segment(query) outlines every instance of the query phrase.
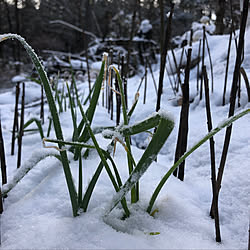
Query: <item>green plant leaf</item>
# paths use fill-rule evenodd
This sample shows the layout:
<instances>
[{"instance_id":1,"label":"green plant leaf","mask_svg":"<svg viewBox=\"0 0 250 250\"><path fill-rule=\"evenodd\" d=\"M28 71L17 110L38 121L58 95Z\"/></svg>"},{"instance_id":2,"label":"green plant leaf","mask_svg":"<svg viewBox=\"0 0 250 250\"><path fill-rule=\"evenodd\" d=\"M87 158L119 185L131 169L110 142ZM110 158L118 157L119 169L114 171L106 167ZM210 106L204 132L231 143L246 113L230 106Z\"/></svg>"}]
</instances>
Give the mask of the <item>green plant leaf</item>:
<instances>
[{"instance_id":1,"label":"green plant leaf","mask_svg":"<svg viewBox=\"0 0 250 250\"><path fill-rule=\"evenodd\" d=\"M46 73L38 57L34 51L26 41L21 36L14 34L4 34L0 36L0 42L9 39L17 39L23 46L27 52L35 66L37 70L45 91L49 106L52 118L57 139L63 141L64 139L56 106L55 101L53 97L51 87ZM78 208L77 195L72 176L67 155L65 151L61 151L60 153L62 161L63 168L65 176L70 197L73 212L73 216L77 215ZM63 146L59 142L59 147Z\"/></svg>"},{"instance_id":2,"label":"green plant leaf","mask_svg":"<svg viewBox=\"0 0 250 250\"><path fill-rule=\"evenodd\" d=\"M34 152L33 153L28 161L27 161L17 170L12 178L7 184L3 185L2 190L2 195L5 196L23 179L28 172L34 168L37 164L43 160L48 157L55 157L59 160L61 161L61 159L60 155L50 151L44 152L44 150L38 150Z\"/></svg>"},{"instance_id":3,"label":"green plant leaf","mask_svg":"<svg viewBox=\"0 0 250 250\"><path fill-rule=\"evenodd\" d=\"M160 115L160 121L157 115L154 119L159 121L159 124L157 129L152 139L144 153L136 166L125 183L121 188L120 190L115 196L112 200L110 208L107 213L107 214L111 212L112 210L121 200L133 187L139 180L147 170L153 161L156 159L157 155L172 131L174 127L174 123L172 119L167 116L164 112L160 111L158 114Z\"/></svg>"},{"instance_id":4,"label":"green plant leaf","mask_svg":"<svg viewBox=\"0 0 250 250\"><path fill-rule=\"evenodd\" d=\"M72 141L76 141L78 137L77 121L76 116L74 109L74 104L72 99L70 90L68 84L66 83L68 94L70 106L71 111L71 115L73 124L73 132Z\"/></svg>"},{"instance_id":5,"label":"green plant leaf","mask_svg":"<svg viewBox=\"0 0 250 250\"><path fill-rule=\"evenodd\" d=\"M139 93L137 92L135 96L135 99L133 104L129 111L127 117L128 115L128 123L135 109L139 99Z\"/></svg>"},{"instance_id":6,"label":"green plant leaf","mask_svg":"<svg viewBox=\"0 0 250 250\"><path fill-rule=\"evenodd\" d=\"M113 185L117 193L119 190L119 186L118 186L114 177L110 169L102 149L100 147L90 126L90 124L85 114L81 104L80 101L78 103L82 116L84 120L85 125L89 134L89 135L91 138L100 157L103 164ZM129 210L128 210L125 198L120 200L124 210L126 216L129 216Z\"/></svg>"},{"instance_id":7,"label":"green plant leaf","mask_svg":"<svg viewBox=\"0 0 250 250\"><path fill-rule=\"evenodd\" d=\"M153 207L155 201L159 193L166 182L170 176L179 165L191 154L198 148L208 140L221 130L226 127L231 125L232 123L248 113L250 113L250 109L248 109L243 111L238 114L231 117L224 121L217 127L210 132L205 136L196 144L183 155L169 170L164 176L159 183L156 188L150 200L149 205L146 212L150 213Z\"/></svg>"},{"instance_id":8,"label":"green plant leaf","mask_svg":"<svg viewBox=\"0 0 250 250\"><path fill-rule=\"evenodd\" d=\"M94 90L93 95L91 99L90 104L87 110L86 115L91 125L93 119L96 108L98 101L102 85L104 75L105 67L105 60L103 60L101 68L98 76L96 80L93 88ZM84 119L82 119L78 127L78 135L80 135L80 137L78 139L79 142L87 142L87 141L90 137L88 133L86 126L82 133L81 132L84 126ZM74 159L77 160L79 156L80 152L79 149L76 149L75 152ZM80 101L78 98L77 100L78 104Z\"/></svg>"},{"instance_id":9,"label":"green plant leaf","mask_svg":"<svg viewBox=\"0 0 250 250\"><path fill-rule=\"evenodd\" d=\"M146 132L146 131L155 127L158 125L161 119L161 117L160 113L155 113L150 117L145 119L132 125L122 125L115 129L110 130L108 129L103 131L103 134L104 138L108 139L112 139L117 133L124 137L134 135L142 132Z\"/></svg>"},{"instance_id":10,"label":"green plant leaf","mask_svg":"<svg viewBox=\"0 0 250 250\"><path fill-rule=\"evenodd\" d=\"M105 61L103 61L102 64L99 75L98 76L96 80L93 94L91 100L90 104L86 112L86 116L90 124L91 124L93 119L97 104L101 90L103 79L105 67ZM86 142L89 138L89 136L87 132L87 129L85 128L81 135L79 139L80 142ZM84 125L84 120L82 120L78 128L79 133L82 129Z\"/></svg>"},{"instance_id":11,"label":"green plant leaf","mask_svg":"<svg viewBox=\"0 0 250 250\"><path fill-rule=\"evenodd\" d=\"M123 121L125 126L128 125L129 119L127 113L126 103L125 98L124 91L123 87L122 80L118 71L115 67L111 65L109 70L114 70L116 74L118 80L118 84L121 97L122 108L123 116ZM130 137L129 136L125 136L125 141L127 149L127 157L129 174L131 174L133 170L133 160L132 162L133 157L131 151L130 141ZM134 203L138 201L139 199L139 182L137 186L132 188L131 193L131 202ZM133 111L133 108L132 110L130 115L132 115Z\"/></svg>"},{"instance_id":12,"label":"green plant leaf","mask_svg":"<svg viewBox=\"0 0 250 250\"><path fill-rule=\"evenodd\" d=\"M41 138L42 140L44 137L44 135L41 123L41 120L40 120L36 118L31 118L31 119L27 121L24 125L24 129L25 129L34 122L35 122L38 128Z\"/></svg>"}]
</instances>

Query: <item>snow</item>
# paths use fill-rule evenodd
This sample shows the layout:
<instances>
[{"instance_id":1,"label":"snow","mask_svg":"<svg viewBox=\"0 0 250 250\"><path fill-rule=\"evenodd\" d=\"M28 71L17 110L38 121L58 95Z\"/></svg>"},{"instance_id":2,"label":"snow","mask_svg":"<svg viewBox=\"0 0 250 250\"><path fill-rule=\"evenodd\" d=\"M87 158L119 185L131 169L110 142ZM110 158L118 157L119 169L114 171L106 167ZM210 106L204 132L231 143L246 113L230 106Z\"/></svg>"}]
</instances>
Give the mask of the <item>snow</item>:
<instances>
[{"instance_id":1,"label":"snow","mask_svg":"<svg viewBox=\"0 0 250 250\"><path fill-rule=\"evenodd\" d=\"M142 21L140 25L139 30L140 31L144 34L151 30L152 29L152 25L151 25L149 20L147 19L146 19Z\"/></svg>"},{"instance_id":2,"label":"snow","mask_svg":"<svg viewBox=\"0 0 250 250\"><path fill-rule=\"evenodd\" d=\"M158 112L161 117L167 120L171 120L171 121L175 122L175 118L172 113L166 110L162 109L161 108Z\"/></svg>"},{"instance_id":3,"label":"snow","mask_svg":"<svg viewBox=\"0 0 250 250\"><path fill-rule=\"evenodd\" d=\"M211 179L209 143L204 144L186 159L185 178L184 183L171 176L163 188L154 206L155 214L151 216L145 212L152 193L162 177L173 164L178 131L180 106L173 105L173 94L166 74L164 81L162 101L160 114L169 117L169 112L173 117L176 124L161 152L140 180L140 202L131 205L129 195L126 196L131 214L129 218L121 220L123 211L120 205L105 217L106 208L110 206L112 198L116 194L104 169L96 186L87 211L74 218L72 214L72 210L61 163L55 157L47 157L35 165L35 160L47 153L59 153L51 149L44 149L39 133L26 133L23 138L22 165L20 170L16 170L16 147L14 156L10 156L11 134L15 95L15 88L10 92L0 94L1 119L5 146L9 184L13 183L22 171L30 170L8 194L4 201L4 211L1 217L2 244L1 249L246 249L248 244L250 178L249 163L250 141L249 130L250 114L235 122L219 199L219 206L222 240L221 244L215 243L214 222L209 216L211 201ZM232 42L229 70L226 105L221 107L228 40L228 35L221 36L207 36L214 66L214 93L210 95L212 116L214 127L227 119L229 107L229 93L232 80L235 58L235 46ZM208 132L204 99L200 101L196 91L196 68L192 68L190 75L190 94L195 100L190 104L188 149ZM130 120L130 125L151 116L155 111L156 95L151 76L148 77L147 101L143 104L143 89L136 108ZM83 161L83 181L85 190L100 160L96 150L90 150L88 158ZM126 150L117 142L114 160L119 170L123 184L128 179L128 173ZM136 146L147 146L149 142L149 134L144 133L132 137L132 153L137 163L144 151ZM102 126L114 126L116 122L110 120L107 110L99 105L93 120L93 127ZM71 138L73 129L70 110L59 115L65 138ZM40 96L40 86L26 81L26 104L30 103ZM128 107L133 104L136 91L141 78L137 75L128 80ZM223 146L225 130L213 136L215 140L216 166L218 167ZM73 160L73 155L68 151L71 170L77 187L78 173L78 162ZM40 107L35 106L25 109L25 122L32 117L39 117ZM237 108L236 113L250 107L247 102L245 86L242 79L242 88L241 107ZM246 46L244 66L248 77L250 74L249 62L250 54L250 47ZM101 148L107 148L110 142L99 133L96 137ZM78 81L77 85L80 93L88 94L88 84ZM45 105L45 124L43 127L46 135L49 111ZM193 46L193 57L197 55L198 41ZM210 74L209 60L206 52L205 63ZM154 76L157 80L160 72L154 67ZM250 31L248 30L246 37L246 45L249 43ZM177 63L180 58L180 50L176 49ZM59 88L63 87L64 82L59 80ZM55 138L54 132L51 132L50 138ZM101 61L95 64L100 68ZM81 117L79 110L77 116Z\"/></svg>"},{"instance_id":4,"label":"snow","mask_svg":"<svg viewBox=\"0 0 250 250\"><path fill-rule=\"evenodd\" d=\"M11 82L16 83L25 82L23 81L27 80L27 76L24 74L19 74L21 75L14 76L11 80Z\"/></svg>"}]
</instances>

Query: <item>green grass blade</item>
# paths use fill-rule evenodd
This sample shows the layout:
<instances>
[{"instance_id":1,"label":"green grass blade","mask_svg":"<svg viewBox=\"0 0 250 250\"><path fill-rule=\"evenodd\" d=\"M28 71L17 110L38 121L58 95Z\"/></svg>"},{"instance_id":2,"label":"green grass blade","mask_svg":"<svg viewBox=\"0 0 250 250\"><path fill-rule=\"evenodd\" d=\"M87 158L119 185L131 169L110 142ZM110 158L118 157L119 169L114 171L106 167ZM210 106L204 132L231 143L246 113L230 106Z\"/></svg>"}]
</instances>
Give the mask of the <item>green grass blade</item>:
<instances>
[{"instance_id":1,"label":"green grass blade","mask_svg":"<svg viewBox=\"0 0 250 250\"><path fill-rule=\"evenodd\" d=\"M52 118L51 117L47 118L49 119L49 123L46 136L49 137L50 135L50 133L52 125Z\"/></svg>"},{"instance_id":2,"label":"green grass blade","mask_svg":"<svg viewBox=\"0 0 250 250\"><path fill-rule=\"evenodd\" d=\"M64 85L63 85L61 94L60 103L62 111L62 113L64 109L65 111L64 103L63 103L65 98L64 91Z\"/></svg>"},{"instance_id":3,"label":"green grass blade","mask_svg":"<svg viewBox=\"0 0 250 250\"><path fill-rule=\"evenodd\" d=\"M106 130L110 130L114 131L115 129L115 127L113 126L100 126L96 127L93 127L92 130L94 134L102 133L102 132Z\"/></svg>"},{"instance_id":4,"label":"green grass blade","mask_svg":"<svg viewBox=\"0 0 250 250\"><path fill-rule=\"evenodd\" d=\"M62 97L61 99L59 95L58 84L58 80L57 82L55 94L55 101L57 101L59 109L59 113L62 113L63 112L62 99Z\"/></svg>"},{"instance_id":5,"label":"green grass blade","mask_svg":"<svg viewBox=\"0 0 250 250\"><path fill-rule=\"evenodd\" d=\"M44 138L43 140L44 142L48 142L60 144L64 146L66 145L78 147L83 148L95 149L95 146L85 143L74 142L66 141L59 140L55 139Z\"/></svg>"},{"instance_id":6,"label":"green grass blade","mask_svg":"<svg viewBox=\"0 0 250 250\"><path fill-rule=\"evenodd\" d=\"M76 96L76 100L79 100L79 95L78 90L76 84L75 78L73 70L71 70L72 82L75 92Z\"/></svg>"},{"instance_id":7,"label":"green grass blade","mask_svg":"<svg viewBox=\"0 0 250 250\"><path fill-rule=\"evenodd\" d=\"M101 69L97 78L94 85L94 91L91 99L90 104L87 110L86 115L91 125L93 119L96 108L98 101L102 85L104 75L105 67L105 60L103 60L102 64ZM81 134L81 132L84 126L84 120L83 118L78 127L78 135L80 135L78 141L83 142L85 142L90 138L86 127L85 128ZM76 149L74 157L75 161L77 159L80 153L81 152L77 149ZM77 102L80 102L79 98L78 100L77 98Z\"/></svg>"},{"instance_id":8,"label":"green grass blade","mask_svg":"<svg viewBox=\"0 0 250 250\"><path fill-rule=\"evenodd\" d=\"M78 176L79 174L78 179L78 205L80 208L80 206L82 199L83 182L83 177L82 162L82 157L80 153L79 158L79 172Z\"/></svg>"},{"instance_id":9,"label":"green grass blade","mask_svg":"<svg viewBox=\"0 0 250 250\"><path fill-rule=\"evenodd\" d=\"M105 67L105 61L103 61L102 64L100 72L96 80L93 94L91 100L90 104L86 112L86 116L90 124L91 124L93 119L97 104L101 90L103 79ZM79 139L79 141L84 142L86 142L89 138L87 131L85 128ZM84 121L80 122L82 123L81 127L83 127L84 123ZM80 128L77 129L80 130Z\"/></svg>"},{"instance_id":10,"label":"green grass blade","mask_svg":"<svg viewBox=\"0 0 250 250\"><path fill-rule=\"evenodd\" d=\"M134 102L132 106L129 111L127 117L128 115L128 123L135 109L139 99L139 93L136 93Z\"/></svg>"},{"instance_id":11,"label":"green grass blade","mask_svg":"<svg viewBox=\"0 0 250 250\"><path fill-rule=\"evenodd\" d=\"M170 176L179 165L191 154L198 148L208 140L221 130L226 127L231 125L232 123L240 118L245 115L249 113L250 113L250 109L247 109L238 114L234 116L229 118L222 123L217 127L210 132L205 136L196 144L181 157L169 170L161 180L157 186L150 200L149 205L147 209L147 212L150 214L156 199L159 193L166 182Z\"/></svg>"},{"instance_id":12,"label":"green grass blade","mask_svg":"<svg viewBox=\"0 0 250 250\"><path fill-rule=\"evenodd\" d=\"M95 86L94 84L92 88L91 88L90 92L87 97L83 103L83 105L86 105L90 98L95 88Z\"/></svg>"},{"instance_id":13,"label":"green grass blade","mask_svg":"<svg viewBox=\"0 0 250 250\"><path fill-rule=\"evenodd\" d=\"M112 139L117 133L117 132L121 134L123 136L129 136L134 135L139 133L144 132L155 127L159 124L161 117L162 116L158 113L155 113L155 114L148 118L147 118L140 122L136 123L133 125L124 126L120 126L117 130L108 130L103 132L103 134L104 138L108 139Z\"/></svg>"},{"instance_id":14,"label":"green grass blade","mask_svg":"<svg viewBox=\"0 0 250 250\"><path fill-rule=\"evenodd\" d=\"M110 161L114 171L119 188L120 187L122 186L122 182L120 177L119 172L114 161L110 155L110 153L106 151L103 150L103 154L105 155L106 159L108 159Z\"/></svg>"},{"instance_id":15,"label":"green grass blade","mask_svg":"<svg viewBox=\"0 0 250 250\"><path fill-rule=\"evenodd\" d=\"M73 125L73 130L74 128L73 132L72 141L76 141L78 138L78 131L77 126L76 115L74 109L74 105L71 95L69 87L67 83L66 84L66 85L68 93L69 100L71 112L72 119Z\"/></svg>"},{"instance_id":16,"label":"green grass blade","mask_svg":"<svg viewBox=\"0 0 250 250\"><path fill-rule=\"evenodd\" d=\"M63 140L63 135L60 123L59 117L54 99L52 93L51 87L48 78L44 69L38 57L34 51L26 41L21 36L14 34L5 34L0 36L0 42L1 42L7 39L17 39L23 46L27 52L35 66L37 70L45 91L50 110L52 118L57 139L59 140ZM72 176L69 164L67 155L65 151L61 151L60 153L65 176L70 196L73 213L74 216L76 216L78 210L77 195ZM61 144L59 144L59 147L61 147Z\"/></svg>"},{"instance_id":17,"label":"green grass blade","mask_svg":"<svg viewBox=\"0 0 250 250\"><path fill-rule=\"evenodd\" d=\"M88 207L89 202L99 177L102 171L104 166L102 161L101 161L96 170L87 188L82 201L81 206L81 207L85 213L86 212ZM109 159L113 167L117 181L119 187L123 186L122 185L122 182L118 171L116 166L112 158L111 158L109 153L103 150L103 153L106 159Z\"/></svg>"},{"instance_id":18,"label":"green grass blade","mask_svg":"<svg viewBox=\"0 0 250 250\"><path fill-rule=\"evenodd\" d=\"M159 123L161 119L161 117L159 113L155 113L154 115L146 119L131 126L127 126L121 127L120 131L119 131L123 136L130 135L134 135L139 133L144 132L157 126Z\"/></svg>"},{"instance_id":19,"label":"green grass blade","mask_svg":"<svg viewBox=\"0 0 250 250\"><path fill-rule=\"evenodd\" d=\"M104 155L103 152L99 146L91 128L86 115L85 115L84 111L80 102L78 104L83 118L85 123L85 125L92 140L98 153L105 168L112 183L117 193L119 191L119 187L116 182L114 177L111 171ZM121 201L124 211L127 217L130 214L128 209L127 206L125 199L122 199Z\"/></svg>"},{"instance_id":20,"label":"green grass blade","mask_svg":"<svg viewBox=\"0 0 250 250\"><path fill-rule=\"evenodd\" d=\"M126 103L125 98L124 91L123 87L122 80L118 71L115 67L111 65L110 67L110 71L112 68L115 72L118 80L119 89L121 97L122 108L124 124L125 126L128 125L129 119L127 113ZM128 164L129 174L131 174L133 170L133 162L130 156L132 156L130 144L130 138L129 136L125 136L125 142L126 144L128 157L127 158ZM131 193L131 202L134 203L138 201L139 199L139 191L135 189L139 188L138 186L134 188L132 188Z\"/></svg>"},{"instance_id":21,"label":"green grass blade","mask_svg":"<svg viewBox=\"0 0 250 250\"><path fill-rule=\"evenodd\" d=\"M41 121L39 119L35 118L31 118L31 119L27 121L24 125L24 129L25 129L34 122L35 122L38 128L38 129L39 132L42 140L44 137L43 129L42 128Z\"/></svg>"},{"instance_id":22,"label":"green grass blade","mask_svg":"<svg viewBox=\"0 0 250 250\"><path fill-rule=\"evenodd\" d=\"M122 109L124 122L124 125L128 125L128 118L126 104L125 98L124 91L122 83L122 80L118 71L112 64L110 67L110 71L112 68L115 72L118 80L119 91L121 96Z\"/></svg>"},{"instance_id":23,"label":"green grass blade","mask_svg":"<svg viewBox=\"0 0 250 250\"><path fill-rule=\"evenodd\" d=\"M112 210L120 201L132 188L139 180L146 171L153 161L156 159L157 155L172 131L174 127L174 122L163 115L160 120L159 125L152 139L144 153L138 163L129 177L123 186L113 199L109 210L108 213L112 211Z\"/></svg>"},{"instance_id":24,"label":"green grass blade","mask_svg":"<svg viewBox=\"0 0 250 250\"><path fill-rule=\"evenodd\" d=\"M80 205L80 206L83 210L85 212L87 211L88 205L93 192L95 186L104 166L102 161L101 161L98 166L87 188L82 201Z\"/></svg>"},{"instance_id":25,"label":"green grass blade","mask_svg":"<svg viewBox=\"0 0 250 250\"><path fill-rule=\"evenodd\" d=\"M3 185L2 190L2 195L5 196L24 178L26 174L34 168L39 162L43 160L47 157L55 157L59 160L61 160L60 156L59 154L55 154L48 151L49 152L45 152L40 150L39 151L32 153L35 154L35 158L33 154L30 159L30 160L27 161L17 170L12 178L12 180L8 181L8 183Z\"/></svg>"}]
</instances>

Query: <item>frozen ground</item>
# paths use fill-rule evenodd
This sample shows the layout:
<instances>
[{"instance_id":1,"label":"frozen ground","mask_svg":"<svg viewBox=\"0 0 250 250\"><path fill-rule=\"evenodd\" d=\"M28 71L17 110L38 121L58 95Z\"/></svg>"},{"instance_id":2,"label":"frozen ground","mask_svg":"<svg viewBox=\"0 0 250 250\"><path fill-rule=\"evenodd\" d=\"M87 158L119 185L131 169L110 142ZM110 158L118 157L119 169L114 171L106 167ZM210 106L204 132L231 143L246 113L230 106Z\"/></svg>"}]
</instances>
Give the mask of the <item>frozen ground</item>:
<instances>
[{"instance_id":1,"label":"frozen ground","mask_svg":"<svg viewBox=\"0 0 250 250\"><path fill-rule=\"evenodd\" d=\"M155 205L158 211L152 218L145 211L152 193L161 178L173 164L175 148L177 137L180 107L175 105L175 99L166 76L162 101L162 108L171 112L175 118L176 125L160 154L157 161L152 164L140 182L140 202L129 207L132 213L130 217L123 221L119 219L122 210L118 207L104 220L105 209L110 203L115 192L105 172L102 173L95 189L87 212L73 219L69 197L61 164L55 158L47 158L32 169L10 193L4 201L4 212L1 217L2 249L247 249L248 242L250 178L249 163L250 141L250 116L245 116L234 124L232 137L219 200L222 244L215 243L214 222L209 216L211 200L210 159L208 142L202 146L186 160L186 170L184 183L172 176L164 187ZM209 38L209 42L214 66L214 92L211 96L211 106L214 126L227 117L229 106L227 93L227 105L221 107L224 79L224 75L228 36L214 36ZM190 90L194 100L190 107L188 148L190 148L200 138L207 133L206 114L204 101L199 102L196 92L196 68L190 74ZM0 94L0 106L7 161L8 179L11 180L16 170L16 156L10 156L10 144L14 105L14 87L12 92ZM156 96L152 80L149 76L146 105L143 105L143 87L138 105L131 120L131 124L148 116L155 110ZM41 140L38 134L26 134L23 139L22 165L24 165L43 151L52 150L43 148ZM84 185L87 185L100 160L96 152L92 151L88 159L83 162L84 174ZM114 158L124 182L127 178L126 153L122 146L118 145ZM98 106L93 125L114 125L105 108ZM132 151L137 162L144 151L134 145L142 146L149 141L148 135L141 135L133 138ZM35 83L27 82L26 104L37 100L40 95L40 89ZM60 115L65 137L70 138L72 134L72 123L69 111ZM132 102L141 77L137 76L129 80L128 86L129 100L129 106ZM216 167L219 165L225 130L215 136L216 145ZM245 58L244 65L246 72L250 76L250 50L249 45L250 31L246 35ZM230 61L228 85L228 92L230 89L235 59L235 48L232 42L232 54ZM242 79L242 89L241 106L237 111L250 107L247 98L245 87ZM39 117L39 107L27 108L25 120L31 117ZM68 153L72 171L76 180L78 172L78 162L74 162L70 153ZM87 83L78 82L79 89L87 94ZM98 134L98 142L104 147L110 142L104 139ZM155 78L158 79L159 73L155 65L154 70ZM193 45L196 52L198 43ZM206 62L209 71L208 56ZM48 114L47 106L44 113ZM43 131L47 131L46 124Z\"/></svg>"}]
</instances>

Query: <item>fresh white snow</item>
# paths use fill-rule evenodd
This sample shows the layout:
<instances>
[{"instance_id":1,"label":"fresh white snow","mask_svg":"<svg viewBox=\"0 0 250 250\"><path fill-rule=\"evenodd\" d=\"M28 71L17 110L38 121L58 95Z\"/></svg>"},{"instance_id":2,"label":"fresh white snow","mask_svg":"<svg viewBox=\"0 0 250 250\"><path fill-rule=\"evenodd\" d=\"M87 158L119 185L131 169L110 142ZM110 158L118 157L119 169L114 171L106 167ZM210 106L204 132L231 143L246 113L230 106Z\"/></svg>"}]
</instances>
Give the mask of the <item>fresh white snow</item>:
<instances>
[{"instance_id":1,"label":"fresh white snow","mask_svg":"<svg viewBox=\"0 0 250 250\"><path fill-rule=\"evenodd\" d=\"M137 204L129 205L131 216L125 220L120 219L123 211L120 206L114 209L108 217L104 217L106 209L110 204L115 191L104 169L96 186L87 211L74 218L72 214L72 210L61 163L55 158L49 157L35 165L24 178L8 193L8 197L4 201L4 211L1 217L2 244L0 249L246 249L248 244L250 181L249 160L250 144L249 115L242 118L233 125L233 132L219 199L219 207L222 241L221 245L215 242L214 222L209 216L211 200L211 179L209 143L205 143L186 160L185 178L184 183L172 176L162 190L153 209L158 209L153 218L145 212L150 198L156 186L162 177L173 164L177 138L180 106L173 105L175 100L167 76L165 76L161 107L172 115L175 119L176 125L157 159L143 176L140 181L140 200ZM235 59L235 50L233 42L230 60L226 105L221 107L226 61L227 47L229 36L208 36L214 67L214 92L211 96L211 108L214 127L227 118L229 107L229 95ZM16 169L16 159L17 147L14 156L10 156L11 132L14 113L14 102L15 98L14 87L12 92L8 92L0 95L0 108L7 163L8 178L10 182L19 173ZM196 67L190 73L190 95L195 98L190 107L188 144L188 149L207 133L206 113L204 99L201 102L196 94ZM155 111L156 96L152 78L148 75L147 104L143 105L144 86L141 87L141 96L130 122L130 125L147 118ZM25 135L23 139L22 166L28 166L33 157L33 153L49 151L52 149L44 149L39 133ZM88 158L83 161L83 181L86 188L100 160L96 151L92 150ZM126 152L123 146L118 142L114 158L124 183L128 177ZM143 153L136 145L145 146L149 143L150 135L146 133L132 137L132 152L137 163ZM107 110L101 107L101 99L93 121L93 126L112 126L116 123L111 121ZM65 138L71 138L73 127L69 108L68 112L60 114L60 118ZM140 82L138 75L128 80L128 102L130 107L134 101L134 96ZM216 164L218 168L223 145L225 130L215 135ZM25 88L31 92L26 97L26 104L40 98L40 88L27 83ZM250 55L250 31L246 33L244 67L249 77L250 73L249 61ZM72 172L77 186L78 174L78 161L74 161L72 153L68 152ZM250 107L243 79L242 86L241 106L237 111ZM38 106L25 109L25 121L32 117L39 117L40 108ZM88 84L84 82L77 82L79 91L87 96L88 92ZM104 149L111 142L98 133L97 140ZM47 118L43 129L46 135L48 123ZM159 70L154 70L155 79L159 78ZM205 62L210 73L208 56L207 55ZM45 105L45 114L49 115L49 108ZM193 44L197 52L198 42ZM53 131L49 138L55 138ZM81 117L78 111L78 120ZM58 86L62 87L63 81Z\"/></svg>"}]
</instances>

